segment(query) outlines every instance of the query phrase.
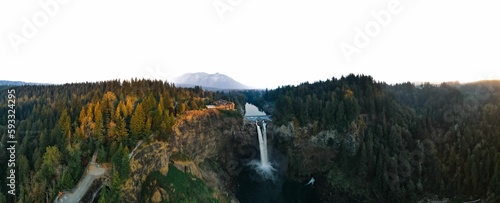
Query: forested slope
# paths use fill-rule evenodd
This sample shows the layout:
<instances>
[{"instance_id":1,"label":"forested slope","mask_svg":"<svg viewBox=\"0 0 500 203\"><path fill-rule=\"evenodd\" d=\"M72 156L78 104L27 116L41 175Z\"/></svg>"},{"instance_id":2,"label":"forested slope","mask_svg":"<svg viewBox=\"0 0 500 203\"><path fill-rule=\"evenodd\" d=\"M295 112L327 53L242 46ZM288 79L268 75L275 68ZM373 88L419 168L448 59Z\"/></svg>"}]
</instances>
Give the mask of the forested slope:
<instances>
[{"instance_id":1,"label":"forested slope","mask_svg":"<svg viewBox=\"0 0 500 203\"><path fill-rule=\"evenodd\" d=\"M212 102L218 93L203 91L200 87L190 88L178 88L166 82L134 79L130 81L112 81L89 83L38 86L0 87L0 135L1 139L0 150L0 163L7 163L9 156L6 149L7 131L7 118L6 113L9 108L7 102L7 89L14 89L16 93L16 104L15 108L17 149L16 153L17 201L24 202L51 202L59 192L73 188L80 178L93 153L98 151L98 162L112 162L114 167L111 174L110 187L106 202L119 202L123 194L120 194L120 186L128 176L129 168L128 154L135 146L138 140L151 138L159 140L167 140L170 135L176 116L188 110L204 108L205 104ZM12 202L11 195L7 196L6 175L0 175L0 202ZM0 174L7 174L7 164L1 164Z\"/></svg>"},{"instance_id":2,"label":"forested slope","mask_svg":"<svg viewBox=\"0 0 500 203\"><path fill-rule=\"evenodd\" d=\"M336 201L342 196L351 201L386 202L400 202L415 201L428 195L436 194L458 199L467 197L480 198L489 202L500 202L500 81L485 81L462 85L454 83L437 85L426 84L417 86L408 83L393 85L377 82L368 76L350 76L312 83L304 83L297 86L285 86L265 92L261 98L257 92L246 92L249 101L272 113L273 122L277 125L293 125L295 129L306 128L307 136L311 137L321 132L332 132L340 135L352 133L354 129L365 129L359 134L354 135L361 140L354 154L348 152L349 144L345 142L335 143L329 139L327 144L336 156L334 161L316 169L316 173L328 180L327 189L322 195L325 200Z\"/></svg>"},{"instance_id":3,"label":"forested slope","mask_svg":"<svg viewBox=\"0 0 500 203\"><path fill-rule=\"evenodd\" d=\"M145 80L118 81L57 85L9 87L0 87L0 109L1 115L8 111L7 89L16 90L16 134L17 146L16 168L18 201L29 202L51 202L58 192L73 188L94 152L98 151L98 162L110 162L114 166L105 202L119 202L123 196L119 191L130 172L128 155L139 140L153 139L168 142L176 118L188 110L200 109L217 99L235 100L238 110L246 100L255 104L272 114L272 121L269 133L279 135L278 126L288 126L296 130L293 143L277 142L279 149L287 149L295 144L306 152L292 152L289 164L311 161L306 147L315 146L310 152L326 152L332 160L319 160L305 170L298 165L289 167L291 176L316 176L318 192L324 202L411 202L433 194L465 200L471 197L493 202L500 202L500 83L496 81L485 81L469 84L413 85L409 83L390 85L375 81L371 77L350 75L342 78L293 86L284 86L273 90L245 92L246 98L238 93L223 94L204 91L199 87L191 88L178 88L166 82ZM9 156L7 149L7 116L0 116L0 163L7 163ZM0 180L0 202L13 200L7 195L6 175L1 175ZM5 164L0 166L0 174L8 174L9 167ZM314 141L314 145L301 144ZM322 136L327 139L315 139Z\"/></svg>"}]
</instances>

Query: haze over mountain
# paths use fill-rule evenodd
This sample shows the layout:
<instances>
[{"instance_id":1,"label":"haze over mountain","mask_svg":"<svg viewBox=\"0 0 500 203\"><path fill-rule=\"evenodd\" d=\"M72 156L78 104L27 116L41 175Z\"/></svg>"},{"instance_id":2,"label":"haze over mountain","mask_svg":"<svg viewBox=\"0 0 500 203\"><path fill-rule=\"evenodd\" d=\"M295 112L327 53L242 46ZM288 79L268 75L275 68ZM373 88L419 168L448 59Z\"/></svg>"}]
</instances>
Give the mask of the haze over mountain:
<instances>
[{"instance_id":1,"label":"haze over mountain","mask_svg":"<svg viewBox=\"0 0 500 203\"><path fill-rule=\"evenodd\" d=\"M252 88L239 82L224 74L217 73L213 74L209 74L204 72L198 72L196 73L187 73L173 79L173 81L176 85L185 86L194 86L196 85L201 86L204 88L227 89L250 89Z\"/></svg>"},{"instance_id":2,"label":"haze over mountain","mask_svg":"<svg viewBox=\"0 0 500 203\"><path fill-rule=\"evenodd\" d=\"M35 83L31 82L17 81L4 80L0 80L0 86L14 86L31 85L49 85L46 83Z\"/></svg>"}]
</instances>

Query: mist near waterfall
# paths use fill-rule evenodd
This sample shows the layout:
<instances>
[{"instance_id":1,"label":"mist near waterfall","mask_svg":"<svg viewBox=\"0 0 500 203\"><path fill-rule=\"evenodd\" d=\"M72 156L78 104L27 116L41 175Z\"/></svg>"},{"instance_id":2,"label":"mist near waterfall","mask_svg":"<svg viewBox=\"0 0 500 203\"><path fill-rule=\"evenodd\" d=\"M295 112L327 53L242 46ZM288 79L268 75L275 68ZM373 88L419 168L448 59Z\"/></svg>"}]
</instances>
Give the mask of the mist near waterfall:
<instances>
[{"instance_id":1,"label":"mist near waterfall","mask_svg":"<svg viewBox=\"0 0 500 203\"><path fill-rule=\"evenodd\" d=\"M237 200L242 203L297 203L320 202L317 197L315 185L305 185L308 183L293 180L287 177L287 171L288 159L283 154L276 150L272 150L272 138L267 143L267 134L264 122L262 124L262 128L257 128L262 134L256 133L263 139L259 139L259 148L261 155L260 159L254 159L248 163L238 176L238 189L236 193Z\"/></svg>"},{"instance_id":2,"label":"mist near waterfall","mask_svg":"<svg viewBox=\"0 0 500 203\"><path fill-rule=\"evenodd\" d=\"M275 181L276 179L276 173L275 175L276 170L272 163L269 160L268 154L267 135L266 125L267 125L265 121L262 121L262 130L261 128L258 123L259 122L255 122L257 131L259 143L260 157L260 161L258 160L252 160L248 165L258 174L264 179L271 180Z\"/></svg>"}]
</instances>

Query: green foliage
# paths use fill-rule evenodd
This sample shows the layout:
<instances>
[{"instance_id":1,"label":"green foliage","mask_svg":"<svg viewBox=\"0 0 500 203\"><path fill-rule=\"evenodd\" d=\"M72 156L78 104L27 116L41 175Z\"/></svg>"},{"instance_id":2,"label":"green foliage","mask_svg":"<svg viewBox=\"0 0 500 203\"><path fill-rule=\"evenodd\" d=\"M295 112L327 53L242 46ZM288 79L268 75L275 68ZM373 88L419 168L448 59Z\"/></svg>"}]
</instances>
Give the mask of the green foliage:
<instances>
[{"instance_id":1,"label":"green foliage","mask_svg":"<svg viewBox=\"0 0 500 203\"><path fill-rule=\"evenodd\" d=\"M113 165L113 169L112 171L113 177L112 184L114 184L114 188L112 185L111 189L113 198L121 198L118 196L120 186L127 178L130 172L130 164L128 156L129 152L128 148L126 146L125 149L121 143L120 145L116 151L113 155L111 159Z\"/></svg>"},{"instance_id":2,"label":"green foliage","mask_svg":"<svg viewBox=\"0 0 500 203\"><path fill-rule=\"evenodd\" d=\"M69 170L69 169L65 169L67 170L64 170L61 180L59 183L60 184L59 186L60 190L67 190L73 188L75 181L74 183L74 178L72 176L72 171Z\"/></svg>"},{"instance_id":3,"label":"green foliage","mask_svg":"<svg viewBox=\"0 0 500 203\"><path fill-rule=\"evenodd\" d=\"M73 179L73 183L76 183L80 178L83 173L83 169L81 165L82 152L78 144L74 147L68 146L66 150L68 152L66 160L67 164L67 170L70 171L72 179Z\"/></svg>"},{"instance_id":4,"label":"green foliage","mask_svg":"<svg viewBox=\"0 0 500 203\"><path fill-rule=\"evenodd\" d=\"M58 123L58 127L65 139L70 140L71 138L71 128L70 126L71 120L66 109L64 109L59 119Z\"/></svg>"},{"instance_id":5,"label":"green foliage","mask_svg":"<svg viewBox=\"0 0 500 203\"><path fill-rule=\"evenodd\" d=\"M98 154L97 159L96 161L100 163L103 163L107 161L107 155L103 145L101 145L98 149Z\"/></svg>"},{"instance_id":6,"label":"green foliage","mask_svg":"<svg viewBox=\"0 0 500 203\"><path fill-rule=\"evenodd\" d=\"M98 203L107 203L111 201L107 201L108 199L108 194L107 189L106 187L102 187L101 190L99 197Z\"/></svg>"},{"instance_id":7,"label":"green foliage","mask_svg":"<svg viewBox=\"0 0 500 203\"><path fill-rule=\"evenodd\" d=\"M234 118L241 118L243 117L242 114L237 111L233 110L229 110L219 109L217 110L224 116Z\"/></svg>"},{"instance_id":8,"label":"green foliage","mask_svg":"<svg viewBox=\"0 0 500 203\"><path fill-rule=\"evenodd\" d=\"M17 155L19 168L17 172L19 179L18 190L24 194L18 198L24 202L51 202L61 187L72 188L81 177L83 170L93 154L97 150L99 154L99 161L104 162L110 161L117 150L120 143L130 148L134 147L139 139L143 139L152 134L158 135L153 137L167 141L171 133L171 128L175 121L175 107L183 107L182 111L197 109L203 105L203 101L213 100L220 97L221 93L203 91L199 89L183 88L178 88L168 82L132 79L124 81L115 80L91 83L76 83L60 85L43 85L15 87L18 100L16 104L16 130L18 145ZM0 112L7 112L6 91L0 91ZM7 163L6 148L0 145L0 163ZM6 132L7 117L0 115L0 132ZM128 160L122 157L128 157L122 153L119 159L119 165L128 165ZM121 179L127 175L127 167L122 167L118 175ZM6 174L7 164L0 165L0 174ZM1 143L6 143L6 134L0 134ZM7 186L3 183L0 188L5 193ZM1 175L0 182L5 183L6 176ZM142 113L136 109L142 103ZM142 127L138 127L137 123L143 123ZM131 133L133 127L135 135ZM56 148L59 153L54 153ZM136 111L136 116L132 119Z\"/></svg>"},{"instance_id":9,"label":"green foliage","mask_svg":"<svg viewBox=\"0 0 500 203\"><path fill-rule=\"evenodd\" d=\"M5 203L6 201L7 203L6 198L3 192L0 190L0 203Z\"/></svg>"},{"instance_id":10,"label":"green foliage","mask_svg":"<svg viewBox=\"0 0 500 203\"><path fill-rule=\"evenodd\" d=\"M47 178L45 179L50 180L56 175L56 171L60 164L61 159L61 155L58 148L54 146L46 147L46 151L44 155L43 154L43 159L42 168L39 174L42 177Z\"/></svg>"},{"instance_id":11,"label":"green foliage","mask_svg":"<svg viewBox=\"0 0 500 203\"><path fill-rule=\"evenodd\" d=\"M127 147L126 146L121 157L120 166L122 168L119 168L120 178L123 180L125 180L128 176L130 172L130 165L129 156L128 158L129 151Z\"/></svg>"},{"instance_id":12,"label":"green foliage","mask_svg":"<svg viewBox=\"0 0 500 203\"><path fill-rule=\"evenodd\" d=\"M346 193L350 195L352 199L359 199L359 198L368 196L369 191L367 189L366 185L364 186L359 183L354 182L358 180L352 177L348 177L339 169L335 167L327 173L327 178L329 182L329 183L334 190L341 193Z\"/></svg>"},{"instance_id":13,"label":"green foliage","mask_svg":"<svg viewBox=\"0 0 500 203\"><path fill-rule=\"evenodd\" d=\"M137 140L145 136L146 116L143 108L143 104L141 103L139 104L138 104L131 118L130 125L130 129L132 138Z\"/></svg>"},{"instance_id":14,"label":"green foliage","mask_svg":"<svg viewBox=\"0 0 500 203\"><path fill-rule=\"evenodd\" d=\"M104 148L106 160L120 166L127 166L125 147L133 148L138 140L154 134L156 138L168 141L176 116L186 111L202 107L206 102L222 99L234 101L238 110L247 100L272 114L274 125L287 124L292 121L300 127L312 126L310 133L314 135L324 130L336 130L340 135L344 135L358 125L366 124L366 129L358 134L363 146L355 156L347 156L342 150L334 163L341 174L345 178L334 181L361 188L368 187L369 194L344 187L347 194L368 196L364 200L383 202L411 202L429 193L437 193L449 196L460 194L480 197L488 202L500 202L500 141L498 120L500 120L500 83L491 81L462 85L433 85L427 84L416 86L409 83L390 85L374 81L370 76L349 76L313 83L304 83L297 86L284 86L275 90L220 93L203 91L199 88L178 88L167 82L135 79L123 81L116 80L92 83L15 87L19 101L16 105L16 130L18 137L18 175L20 179L19 190L24 201L52 201L60 182L76 182L82 175L84 167L96 149ZM119 187L127 173L126 168L116 171L115 188L110 188L108 202L120 202ZM7 112L6 91L0 91L0 112ZM6 132L7 117L0 115L0 132ZM6 163L6 148L0 145L0 162ZM6 174L6 164L0 166L0 174ZM241 116L234 112L225 112L229 116ZM6 135L0 134L2 143L6 143ZM5 193L7 186L2 184L0 190ZM5 182L5 176L0 176L0 182ZM335 145L332 139L329 148Z\"/></svg>"},{"instance_id":15,"label":"green foliage","mask_svg":"<svg viewBox=\"0 0 500 203\"><path fill-rule=\"evenodd\" d=\"M451 197L461 195L481 197L489 202L497 202L500 195L500 155L497 155L500 148L500 127L497 122L500 118L500 82L482 82L457 86L445 84L437 86L426 84L417 86L407 83L392 85L376 82L369 76L350 76L312 83L304 83L297 86L284 86L261 94L245 92L250 99L261 106L268 104L273 104L272 118L275 125L292 124L309 128L313 136L324 130L336 130L343 137L340 145L334 148L337 156L326 178L329 181L334 194L341 194L357 201L372 202L409 202L416 201L428 194L437 194ZM348 156L345 137L354 134L360 139L356 155ZM325 145L331 147L335 145L332 139L327 139ZM361 132L356 129L366 129Z\"/></svg>"},{"instance_id":16,"label":"green foliage","mask_svg":"<svg viewBox=\"0 0 500 203\"><path fill-rule=\"evenodd\" d=\"M100 102L99 103L98 101L94 107L94 117L93 121L94 121L93 135L97 140L100 144L104 144L105 138L104 129L103 114L102 114Z\"/></svg>"},{"instance_id":17,"label":"green foliage","mask_svg":"<svg viewBox=\"0 0 500 203\"><path fill-rule=\"evenodd\" d=\"M19 182L22 183L24 183L29 177L29 164L28 160L25 155L21 155L18 159L18 170L17 174L19 178Z\"/></svg>"},{"instance_id":18,"label":"green foliage","mask_svg":"<svg viewBox=\"0 0 500 203\"><path fill-rule=\"evenodd\" d=\"M121 202L122 196L122 195L120 192L120 186L122 183L122 181L119 175L118 171L115 170L112 174L113 174L111 182L109 197L108 196L109 201L107 202Z\"/></svg>"},{"instance_id":19,"label":"green foliage","mask_svg":"<svg viewBox=\"0 0 500 203\"><path fill-rule=\"evenodd\" d=\"M373 104L372 98L364 97L367 95L373 95L381 91L379 86L373 83L373 78L366 76L358 76L351 75L340 80L335 79L317 82L312 84L304 83L297 86L284 86L272 91L266 91L262 98L271 103L274 103L273 116L273 121L279 124L284 124L290 122L293 118L297 118L300 126L305 126L317 120L322 129L333 130L335 129L343 132L347 130L350 123L358 118L361 113L365 113L364 108L368 111L372 111L370 104ZM360 83L369 84L362 88ZM258 104L266 103L254 98L253 100L261 101Z\"/></svg>"},{"instance_id":20,"label":"green foliage","mask_svg":"<svg viewBox=\"0 0 500 203\"><path fill-rule=\"evenodd\" d=\"M215 203L220 202L213 197L213 191L204 184L202 180L190 174L186 174L179 170L175 167L173 165L169 165L169 169L167 175L163 176L160 172L156 171L149 174L144 183L143 189L141 193L142 199L151 198L156 188L162 188L166 190L168 195L168 202L190 203L193 202L206 202Z\"/></svg>"}]
</instances>

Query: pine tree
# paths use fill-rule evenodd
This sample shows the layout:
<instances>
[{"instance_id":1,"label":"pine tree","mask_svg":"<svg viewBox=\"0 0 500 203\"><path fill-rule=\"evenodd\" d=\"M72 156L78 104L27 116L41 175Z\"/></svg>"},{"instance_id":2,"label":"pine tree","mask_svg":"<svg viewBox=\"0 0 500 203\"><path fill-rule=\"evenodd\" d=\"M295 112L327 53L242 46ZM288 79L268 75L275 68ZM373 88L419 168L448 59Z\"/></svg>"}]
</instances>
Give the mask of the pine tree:
<instances>
[{"instance_id":1,"label":"pine tree","mask_svg":"<svg viewBox=\"0 0 500 203\"><path fill-rule=\"evenodd\" d=\"M60 188L63 189L70 189L74 186L73 179L71 171L67 168L68 169L64 170L60 183Z\"/></svg>"},{"instance_id":2,"label":"pine tree","mask_svg":"<svg viewBox=\"0 0 500 203\"><path fill-rule=\"evenodd\" d=\"M491 202L497 202L499 199L500 201L500 153L496 153L495 158L495 162L494 173L489 183L488 192L489 193L493 194L492 197L493 195L492 199L497 200Z\"/></svg>"},{"instance_id":3,"label":"pine tree","mask_svg":"<svg viewBox=\"0 0 500 203\"><path fill-rule=\"evenodd\" d=\"M118 104L117 109L116 107L116 112L115 112L114 116L116 119L119 115L120 116L125 118L129 116L129 113L127 108L124 102L121 100Z\"/></svg>"},{"instance_id":4,"label":"pine tree","mask_svg":"<svg viewBox=\"0 0 500 203\"><path fill-rule=\"evenodd\" d=\"M359 176L362 178L366 178L367 174L368 164L367 156L366 143L363 143L361 147L361 151L357 152L359 153L358 172Z\"/></svg>"},{"instance_id":5,"label":"pine tree","mask_svg":"<svg viewBox=\"0 0 500 203\"><path fill-rule=\"evenodd\" d=\"M120 176L122 180L124 180L128 177L130 170L129 153L130 153L128 147L125 147L122 154L120 166Z\"/></svg>"},{"instance_id":6,"label":"pine tree","mask_svg":"<svg viewBox=\"0 0 500 203\"><path fill-rule=\"evenodd\" d=\"M101 110L103 114L103 120L104 126L108 126L109 123L113 117L115 112L115 108L114 110L116 100L117 100L116 96L113 92L107 91L103 96L102 101L101 99L102 108Z\"/></svg>"},{"instance_id":7,"label":"pine tree","mask_svg":"<svg viewBox=\"0 0 500 203\"><path fill-rule=\"evenodd\" d=\"M167 140L172 130L172 125L174 124L175 120L175 118L171 115L167 113L167 111L166 109L163 117L162 120L160 127L160 131L159 138L165 140Z\"/></svg>"},{"instance_id":8,"label":"pine tree","mask_svg":"<svg viewBox=\"0 0 500 203\"><path fill-rule=\"evenodd\" d=\"M472 155L471 168L470 167L471 173L471 181L472 185L471 189L473 192L477 189L479 182L479 174L478 168L475 157L476 156Z\"/></svg>"},{"instance_id":9,"label":"pine tree","mask_svg":"<svg viewBox=\"0 0 500 203\"><path fill-rule=\"evenodd\" d=\"M130 123L130 129L132 138L135 140L142 138L144 136L144 132L146 124L146 118L142 103L141 103L139 104L138 104L131 118Z\"/></svg>"},{"instance_id":10,"label":"pine tree","mask_svg":"<svg viewBox=\"0 0 500 203\"><path fill-rule=\"evenodd\" d=\"M87 139L90 128L91 117L87 115L87 109L84 107L82 107L82 108L79 115L79 124L80 124L79 128L75 130L75 136L79 136L78 138L82 140Z\"/></svg>"},{"instance_id":11,"label":"pine tree","mask_svg":"<svg viewBox=\"0 0 500 203\"><path fill-rule=\"evenodd\" d=\"M102 187L101 189L100 196L98 202L99 203L107 203L108 196L106 187Z\"/></svg>"},{"instance_id":12,"label":"pine tree","mask_svg":"<svg viewBox=\"0 0 500 203\"><path fill-rule=\"evenodd\" d=\"M165 109L164 104L165 102L162 95L160 95L160 97L157 108L158 109L156 109L158 113L159 111L160 116L162 116Z\"/></svg>"},{"instance_id":13,"label":"pine tree","mask_svg":"<svg viewBox=\"0 0 500 203\"><path fill-rule=\"evenodd\" d=\"M117 130L117 126L115 122L116 121L112 121L108 124L107 129L107 131L106 140L113 140L117 139L118 135L116 134L118 134Z\"/></svg>"},{"instance_id":14,"label":"pine tree","mask_svg":"<svg viewBox=\"0 0 500 203\"><path fill-rule=\"evenodd\" d=\"M151 132L155 133L160 131L161 129L161 124L163 120L162 115L162 113L157 109L150 113L151 121Z\"/></svg>"},{"instance_id":15,"label":"pine tree","mask_svg":"<svg viewBox=\"0 0 500 203\"><path fill-rule=\"evenodd\" d=\"M113 171L115 171L119 173L119 171L122 167L122 159L125 155L124 154L124 149L122 144L121 143L116 151L113 155L111 159L113 166Z\"/></svg>"},{"instance_id":16,"label":"pine tree","mask_svg":"<svg viewBox=\"0 0 500 203\"><path fill-rule=\"evenodd\" d=\"M129 95L126 96L125 107L126 107L124 111L124 112L128 115L124 117L126 117L130 116L130 114L131 116L134 108L134 106L137 100L137 98Z\"/></svg>"},{"instance_id":17,"label":"pine tree","mask_svg":"<svg viewBox=\"0 0 500 203\"><path fill-rule=\"evenodd\" d=\"M101 145L98 152L97 162L98 162L102 163L108 161L106 160L107 156L107 155L103 145Z\"/></svg>"},{"instance_id":18,"label":"pine tree","mask_svg":"<svg viewBox=\"0 0 500 203\"><path fill-rule=\"evenodd\" d=\"M128 133L127 131L125 119L123 117L119 117L117 120L116 129L116 135L119 141L123 140L127 140L128 138Z\"/></svg>"},{"instance_id":19,"label":"pine tree","mask_svg":"<svg viewBox=\"0 0 500 203\"><path fill-rule=\"evenodd\" d=\"M112 141L111 146L110 145L109 150L107 154L108 154L108 158L111 159L114 154L115 154L118 149L118 145L116 141Z\"/></svg>"},{"instance_id":20,"label":"pine tree","mask_svg":"<svg viewBox=\"0 0 500 203\"><path fill-rule=\"evenodd\" d=\"M71 128L70 126L71 120L66 109L64 109L63 112L62 112L57 125L65 139L65 140L70 141L71 141Z\"/></svg>"},{"instance_id":21,"label":"pine tree","mask_svg":"<svg viewBox=\"0 0 500 203\"><path fill-rule=\"evenodd\" d=\"M338 106L338 110L337 108L335 116L336 120L336 126L338 126L337 129L344 131L347 127L347 119L345 113L344 102L342 101L341 100Z\"/></svg>"},{"instance_id":22,"label":"pine tree","mask_svg":"<svg viewBox=\"0 0 500 203\"><path fill-rule=\"evenodd\" d=\"M97 102L94 108L94 124L93 134L100 144L103 144L105 140L103 117L103 115L101 111L101 106L100 102Z\"/></svg>"},{"instance_id":23,"label":"pine tree","mask_svg":"<svg viewBox=\"0 0 500 203\"><path fill-rule=\"evenodd\" d=\"M67 151L69 155L67 161L68 168L71 173L71 177L73 178L73 182L76 182L81 175L83 171L83 169L81 166L81 161L82 151L79 146L79 145L74 146L76 147L69 147L65 150Z\"/></svg>"},{"instance_id":24,"label":"pine tree","mask_svg":"<svg viewBox=\"0 0 500 203\"><path fill-rule=\"evenodd\" d=\"M114 171L113 174L112 180L111 181L111 185L109 197L109 201L107 202L121 202L121 197L120 186L122 181L120 178L118 171Z\"/></svg>"},{"instance_id":25,"label":"pine tree","mask_svg":"<svg viewBox=\"0 0 500 203\"><path fill-rule=\"evenodd\" d=\"M195 101L191 99L189 102L189 108L192 110L198 110L198 106Z\"/></svg>"},{"instance_id":26,"label":"pine tree","mask_svg":"<svg viewBox=\"0 0 500 203\"><path fill-rule=\"evenodd\" d=\"M46 172L46 174L42 174L44 178L48 178L49 181L56 173L56 169L59 167L61 159L61 155L57 147L53 146L51 146L46 148L46 152L43 156L42 170L40 171Z\"/></svg>"},{"instance_id":27,"label":"pine tree","mask_svg":"<svg viewBox=\"0 0 500 203\"><path fill-rule=\"evenodd\" d=\"M29 164L28 160L24 154L23 154L19 156L18 160L18 173L19 181L20 183L24 183L28 179L29 175Z\"/></svg>"},{"instance_id":28,"label":"pine tree","mask_svg":"<svg viewBox=\"0 0 500 203\"><path fill-rule=\"evenodd\" d=\"M156 101L154 97L150 92L146 98L145 98L143 102L141 102L143 105L143 109L147 115L150 111L153 111L155 107L157 107Z\"/></svg>"},{"instance_id":29,"label":"pine tree","mask_svg":"<svg viewBox=\"0 0 500 203\"><path fill-rule=\"evenodd\" d=\"M3 191L2 190L0 186L0 202L2 203L7 202L6 198Z\"/></svg>"},{"instance_id":30,"label":"pine tree","mask_svg":"<svg viewBox=\"0 0 500 203\"><path fill-rule=\"evenodd\" d=\"M153 118L151 114L147 116L145 125L143 129L142 137L139 137L142 139L143 137L151 135L152 131L152 130L151 126L152 128Z\"/></svg>"}]
</instances>

